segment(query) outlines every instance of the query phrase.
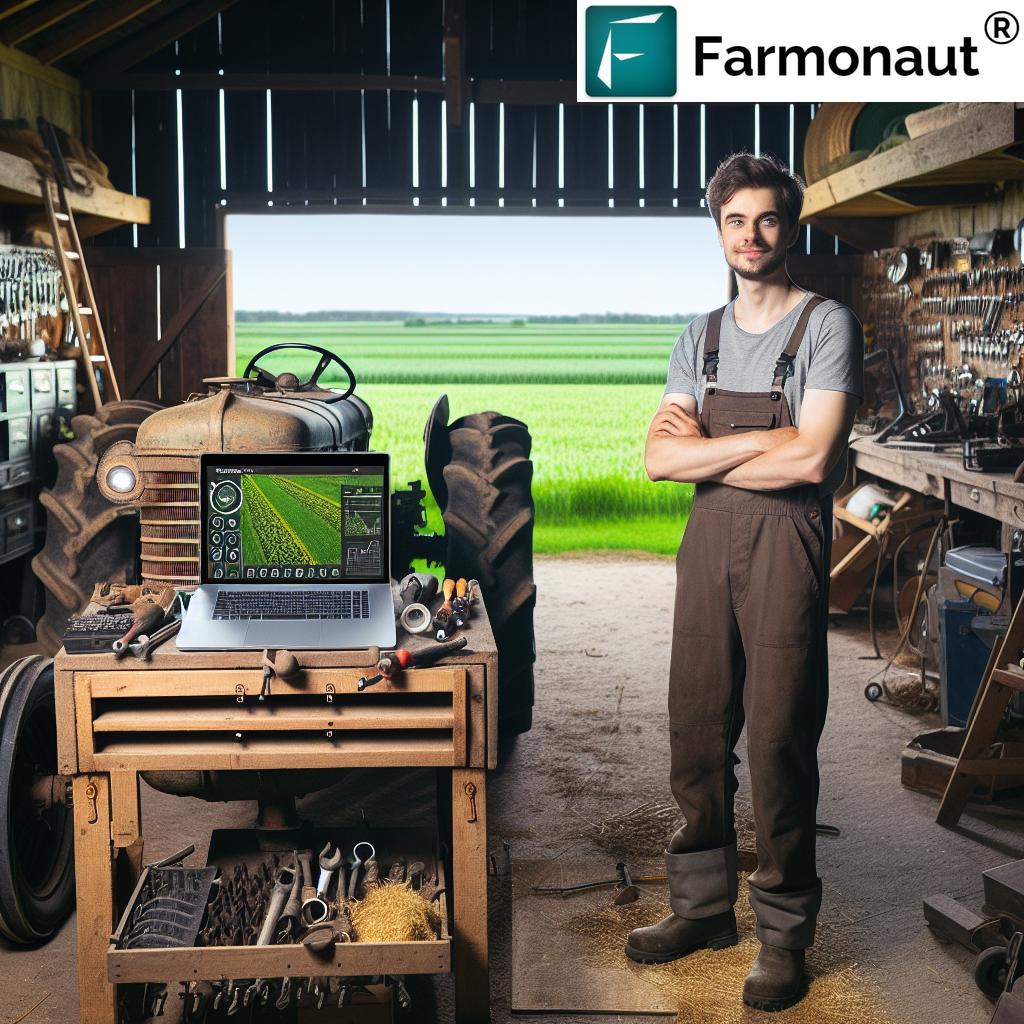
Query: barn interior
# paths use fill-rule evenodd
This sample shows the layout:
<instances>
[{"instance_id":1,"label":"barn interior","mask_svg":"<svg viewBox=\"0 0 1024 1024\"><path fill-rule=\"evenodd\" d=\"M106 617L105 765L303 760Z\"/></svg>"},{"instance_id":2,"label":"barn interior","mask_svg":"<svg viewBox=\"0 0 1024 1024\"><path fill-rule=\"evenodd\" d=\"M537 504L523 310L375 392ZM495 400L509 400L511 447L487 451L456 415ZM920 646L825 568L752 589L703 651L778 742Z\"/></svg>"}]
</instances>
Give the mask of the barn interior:
<instances>
[{"instance_id":1,"label":"barn interior","mask_svg":"<svg viewBox=\"0 0 1024 1024\"><path fill-rule=\"evenodd\" d=\"M679 817L669 789L665 689L674 576L669 560L609 552L533 557L529 424L484 411L451 422L443 392L426 426L423 481L445 512L445 537L427 535L416 488L387 495L394 579L430 558L450 580L479 578L483 602L465 601L467 646L436 662L380 669L383 645L299 657L299 673L263 652L185 652L172 643L115 662L108 648L73 655L66 645L69 618L98 611L96 583L186 592L199 583L199 453L325 450L368 456L373 412L355 396L327 392L307 377L236 370L231 214L374 213L440 218L435 260L445 260L444 217L707 217L704 186L722 157L739 150L777 155L807 180L801 232L787 264L797 284L850 305L865 326L867 393L850 440L848 476L836 499L830 587L831 712L823 741L819 857L827 892L807 997L779 1021L982 1024L1015 978L1024 911L1022 683L1024 679L1024 418L1021 408L1024 117L1018 104L577 102L576 5L525 0L313 0L284 9L265 0L9 0L0 14L0 830L0 1012L11 1022L263 1019L361 1021L523 1019L753 1021L737 995L755 949L749 913L738 948L651 969L624 961L624 934L666 913L661 852ZM367 842L429 917L428 930L368 939L329 927L306 943L259 942L251 922L162 948L131 948L132 915L158 876L184 862L213 904L206 864L223 868L221 888L261 875L260 912L283 876L320 898L315 857L326 842L346 851L351 882L367 868L356 849ZM643 611L610 632L601 593L628 593L641 579ZM562 900L533 888L609 880ZM292 852L309 847L315 864L308 884ZM743 835L752 856L752 815L741 791ZM402 641L412 657L434 650L411 634ZM723 269L721 293L706 296L708 310L733 293ZM453 595L422 594L431 616ZM504 514L481 480L499 478Z\"/></svg>"}]
</instances>

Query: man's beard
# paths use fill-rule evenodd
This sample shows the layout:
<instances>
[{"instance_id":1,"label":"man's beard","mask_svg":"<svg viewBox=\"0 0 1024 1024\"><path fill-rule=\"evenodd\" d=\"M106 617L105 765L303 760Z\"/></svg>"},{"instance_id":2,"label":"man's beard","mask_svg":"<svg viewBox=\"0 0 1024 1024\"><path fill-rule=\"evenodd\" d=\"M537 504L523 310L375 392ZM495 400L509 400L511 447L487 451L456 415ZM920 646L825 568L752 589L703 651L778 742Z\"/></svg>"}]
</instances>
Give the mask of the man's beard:
<instances>
[{"instance_id":1,"label":"man's beard","mask_svg":"<svg viewBox=\"0 0 1024 1024\"><path fill-rule=\"evenodd\" d=\"M744 279L753 280L762 279L772 274L785 264L787 256L786 249L781 249L780 251L759 262L755 268L741 268L727 258L727 263L736 274Z\"/></svg>"}]
</instances>

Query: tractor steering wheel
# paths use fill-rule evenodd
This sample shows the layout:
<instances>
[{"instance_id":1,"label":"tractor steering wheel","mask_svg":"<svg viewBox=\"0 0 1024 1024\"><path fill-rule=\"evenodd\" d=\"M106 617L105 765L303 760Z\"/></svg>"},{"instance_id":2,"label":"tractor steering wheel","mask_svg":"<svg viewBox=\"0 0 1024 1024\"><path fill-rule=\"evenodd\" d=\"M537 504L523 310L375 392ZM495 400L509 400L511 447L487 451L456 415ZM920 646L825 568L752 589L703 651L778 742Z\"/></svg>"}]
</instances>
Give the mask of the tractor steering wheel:
<instances>
[{"instance_id":1,"label":"tractor steering wheel","mask_svg":"<svg viewBox=\"0 0 1024 1024\"><path fill-rule=\"evenodd\" d=\"M300 349L319 353L321 357L311 376L297 387L296 391L306 391L319 390L318 382L321 375L332 362L337 363L347 374L349 385L341 396L342 401L354 393L356 385L355 375L347 363L334 353L326 349L306 343L289 342L271 345L257 352L250 360L242 376L248 379L253 369L257 371L257 380L277 388L278 376L257 365L260 358L275 351L285 349Z\"/></svg>"}]
</instances>

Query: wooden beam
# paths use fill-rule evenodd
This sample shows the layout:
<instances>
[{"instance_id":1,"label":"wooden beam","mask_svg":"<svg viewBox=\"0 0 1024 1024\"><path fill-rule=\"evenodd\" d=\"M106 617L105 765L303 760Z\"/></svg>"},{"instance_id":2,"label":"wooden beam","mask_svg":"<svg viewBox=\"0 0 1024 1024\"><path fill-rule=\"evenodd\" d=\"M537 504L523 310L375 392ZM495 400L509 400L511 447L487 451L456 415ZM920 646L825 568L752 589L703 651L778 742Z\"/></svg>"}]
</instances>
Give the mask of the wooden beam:
<instances>
[{"instance_id":1,"label":"wooden beam","mask_svg":"<svg viewBox=\"0 0 1024 1024\"><path fill-rule=\"evenodd\" d=\"M447 127L458 127L463 123L463 109L468 97L465 61L465 0L447 0L444 6L444 71L444 90Z\"/></svg>"},{"instance_id":2,"label":"wooden beam","mask_svg":"<svg viewBox=\"0 0 1024 1024\"><path fill-rule=\"evenodd\" d=\"M113 75L100 74L82 81L95 91L168 91L180 89L184 91L207 91L223 89L227 91L255 91L344 92L365 90L370 91L412 91L442 93L445 87L442 79L405 75L343 73L232 73L221 75L214 73L185 73L180 75L158 72L154 73L132 73Z\"/></svg>"},{"instance_id":3,"label":"wooden beam","mask_svg":"<svg viewBox=\"0 0 1024 1024\"><path fill-rule=\"evenodd\" d=\"M811 184L806 190L802 216L805 221L813 217L836 215L845 203L847 211L855 209L862 215L885 214L896 216L903 212L897 200L877 199L871 204L854 208L853 203L891 186L922 185L948 183L951 169L960 165L967 181L992 181L1011 176L1008 164L1002 161L992 166L999 168L995 177L981 174L982 162L975 168L971 163L1013 145L1017 137L1017 118L1014 103L989 103L983 112L970 114L947 126L861 161Z\"/></svg>"},{"instance_id":4,"label":"wooden beam","mask_svg":"<svg viewBox=\"0 0 1024 1024\"><path fill-rule=\"evenodd\" d=\"M105 5L93 15L77 25L73 29L44 45L35 55L42 64L49 65L67 56L107 33L132 20L161 1L159 0L120 0L120 2Z\"/></svg>"},{"instance_id":5,"label":"wooden beam","mask_svg":"<svg viewBox=\"0 0 1024 1024\"><path fill-rule=\"evenodd\" d=\"M186 35L237 2L237 0L202 0L183 8L153 25L138 32L121 42L106 49L78 69L79 77L84 78L94 75L113 75L133 66L163 47Z\"/></svg>"},{"instance_id":6,"label":"wooden beam","mask_svg":"<svg viewBox=\"0 0 1024 1024\"><path fill-rule=\"evenodd\" d=\"M471 81L471 92L474 102L483 104L538 105L561 104L572 105L577 104L577 90L575 81L556 80L550 81L510 80L492 80L485 79Z\"/></svg>"},{"instance_id":7,"label":"wooden beam","mask_svg":"<svg viewBox=\"0 0 1024 1024\"><path fill-rule=\"evenodd\" d=\"M38 1L36 0L12 0L5 9L0 10L0 21L20 12Z\"/></svg>"},{"instance_id":8,"label":"wooden beam","mask_svg":"<svg viewBox=\"0 0 1024 1024\"><path fill-rule=\"evenodd\" d=\"M226 91L327 92L376 91L438 93L445 94L448 110L462 102L450 79L404 75L341 73L231 73L220 75L210 72L186 73L179 75L163 72L109 73L105 54L104 59L82 69L81 80L86 87L95 91L171 91L210 91L222 89ZM463 95L481 104L515 104L540 105L577 102L575 82L562 80L514 80L470 79L465 81Z\"/></svg>"},{"instance_id":9,"label":"wooden beam","mask_svg":"<svg viewBox=\"0 0 1024 1024\"><path fill-rule=\"evenodd\" d=\"M0 65L8 66L42 81L49 85L72 94L76 98L80 96L81 88L77 79L57 69L43 66L35 58L24 52L0 43Z\"/></svg>"},{"instance_id":10,"label":"wooden beam","mask_svg":"<svg viewBox=\"0 0 1024 1024\"><path fill-rule=\"evenodd\" d=\"M0 41L11 46L17 45L52 26L68 16L88 6L93 0L53 0L43 4L4 28L0 33Z\"/></svg>"},{"instance_id":11,"label":"wooden beam","mask_svg":"<svg viewBox=\"0 0 1024 1024\"><path fill-rule=\"evenodd\" d=\"M88 194L68 193L69 203L75 215L100 218L113 224L134 223L149 223L150 207L148 199L97 186ZM0 202L43 208L39 172L30 161L10 153L0 151Z\"/></svg>"}]
</instances>

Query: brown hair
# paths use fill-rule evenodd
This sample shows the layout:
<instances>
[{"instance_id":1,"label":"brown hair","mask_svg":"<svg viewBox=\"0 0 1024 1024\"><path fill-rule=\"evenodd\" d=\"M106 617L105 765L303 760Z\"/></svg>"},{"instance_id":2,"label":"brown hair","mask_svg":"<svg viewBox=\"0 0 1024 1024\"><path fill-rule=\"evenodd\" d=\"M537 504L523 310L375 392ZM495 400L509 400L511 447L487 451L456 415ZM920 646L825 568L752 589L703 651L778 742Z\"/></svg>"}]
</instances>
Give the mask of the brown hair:
<instances>
[{"instance_id":1,"label":"brown hair","mask_svg":"<svg viewBox=\"0 0 1024 1024\"><path fill-rule=\"evenodd\" d=\"M716 223L720 228L720 210L740 189L768 187L774 189L780 210L790 227L798 223L803 204L804 181L772 155L757 157L745 150L728 156L719 164L706 189L706 202Z\"/></svg>"}]
</instances>

